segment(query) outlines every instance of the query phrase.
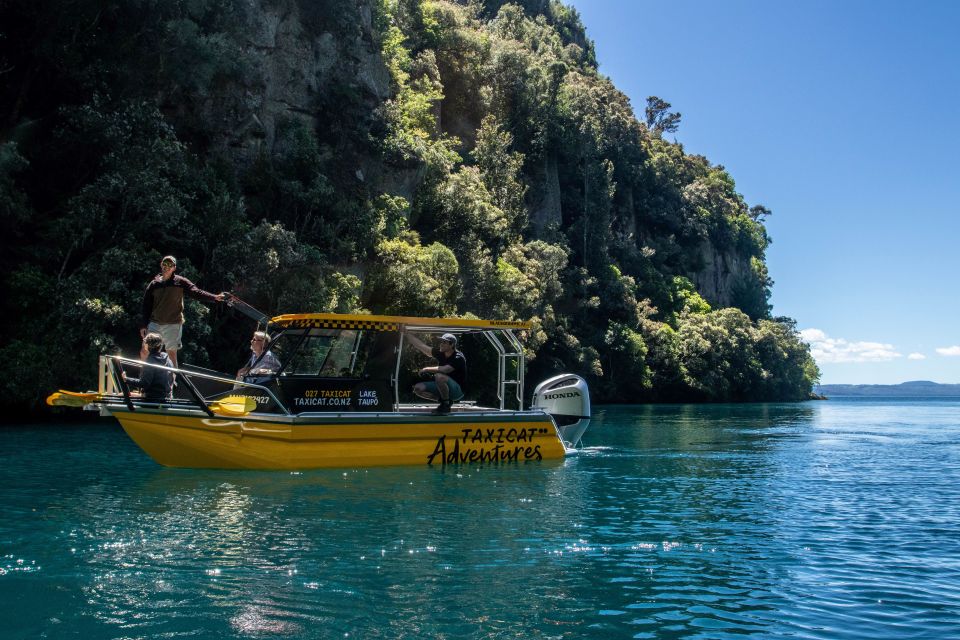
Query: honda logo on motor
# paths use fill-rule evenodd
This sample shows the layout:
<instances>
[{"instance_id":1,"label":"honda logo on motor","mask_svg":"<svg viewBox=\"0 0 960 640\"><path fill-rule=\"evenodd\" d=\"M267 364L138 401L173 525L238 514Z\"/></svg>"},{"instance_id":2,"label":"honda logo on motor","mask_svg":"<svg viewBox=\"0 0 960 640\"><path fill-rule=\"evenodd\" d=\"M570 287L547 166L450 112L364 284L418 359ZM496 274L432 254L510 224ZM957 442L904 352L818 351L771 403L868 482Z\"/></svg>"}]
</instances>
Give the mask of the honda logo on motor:
<instances>
[{"instance_id":1,"label":"honda logo on motor","mask_svg":"<svg viewBox=\"0 0 960 640\"><path fill-rule=\"evenodd\" d=\"M579 398L580 394L577 392L570 392L566 393L556 393L543 396L550 400L554 399L571 398Z\"/></svg>"}]
</instances>

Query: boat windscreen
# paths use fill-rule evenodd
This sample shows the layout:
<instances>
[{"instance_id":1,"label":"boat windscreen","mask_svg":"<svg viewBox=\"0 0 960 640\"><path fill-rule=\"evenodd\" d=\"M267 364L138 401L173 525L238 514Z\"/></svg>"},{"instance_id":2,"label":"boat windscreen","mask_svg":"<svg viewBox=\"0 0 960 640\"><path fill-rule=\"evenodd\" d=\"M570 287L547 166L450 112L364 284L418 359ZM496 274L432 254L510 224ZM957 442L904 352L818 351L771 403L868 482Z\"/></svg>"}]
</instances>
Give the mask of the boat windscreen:
<instances>
[{"instance_id":1,"label":"boat windscreen","mask_svg":"<svg viewBox=\"0 0 960 640\"><path fill-rule=\"evenodd\" d=\"M360 332L355 330L315 329L307 331L306 335L299 331L282 333L271 345L271 349L284 365L282 371L285 375L304 375L336 377L352 374L352 357Z\"/></svg>"},{"instance_id":2,"label":"boat windscreen","mask_svg":"<svg viewBox=\"0 0 960 640\"><path fill-rule=\"evenodd\" d=\"M283 332L271 345L271 349L283 364L282 375L290 375L332 377L358 377L389 378L395 363L398 334L390 332L380 332L349 329L314 329Z\"/></svg>"}]
</instances>

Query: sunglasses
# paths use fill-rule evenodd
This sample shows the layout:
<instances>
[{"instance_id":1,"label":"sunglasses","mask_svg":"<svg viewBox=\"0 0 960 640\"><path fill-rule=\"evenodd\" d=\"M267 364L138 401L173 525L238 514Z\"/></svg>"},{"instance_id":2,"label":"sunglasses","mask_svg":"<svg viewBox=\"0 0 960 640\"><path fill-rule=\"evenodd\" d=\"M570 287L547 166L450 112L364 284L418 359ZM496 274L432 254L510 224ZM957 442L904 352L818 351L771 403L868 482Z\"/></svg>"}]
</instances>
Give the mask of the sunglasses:
<instances>
[{"instance_id":1,"label":"sunglasses","mask_svg":"<svg viewBox=\"0 0 960 640\"><path fill-rule=\"evenodd\" d=\"M162 262L161 265L162 268L172 268L176 266L174 263L170 262Z\"/></svg>"}]
</instances>

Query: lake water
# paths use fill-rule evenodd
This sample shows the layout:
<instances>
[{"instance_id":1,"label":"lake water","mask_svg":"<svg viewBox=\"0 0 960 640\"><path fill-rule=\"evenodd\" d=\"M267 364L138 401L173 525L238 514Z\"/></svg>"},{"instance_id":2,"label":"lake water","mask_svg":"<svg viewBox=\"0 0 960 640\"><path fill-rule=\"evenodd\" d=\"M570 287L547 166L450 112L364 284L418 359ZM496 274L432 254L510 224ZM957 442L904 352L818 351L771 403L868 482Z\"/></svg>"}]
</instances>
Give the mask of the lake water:
<instances>
[{"instance_id":1,"label":"lake water","mask_svg":"<svg viewBox=\"0 0 960 640\"><path fill-rule=\"evenodd\" d=\"M114 424L0 427L0 633L3 638L642 638L960 638L960 401L838 400L794 405L600 407L580 453L560 462L478 467L351 469L296 473L171 470L154 465Z\"/></svg>"}]
</instances>

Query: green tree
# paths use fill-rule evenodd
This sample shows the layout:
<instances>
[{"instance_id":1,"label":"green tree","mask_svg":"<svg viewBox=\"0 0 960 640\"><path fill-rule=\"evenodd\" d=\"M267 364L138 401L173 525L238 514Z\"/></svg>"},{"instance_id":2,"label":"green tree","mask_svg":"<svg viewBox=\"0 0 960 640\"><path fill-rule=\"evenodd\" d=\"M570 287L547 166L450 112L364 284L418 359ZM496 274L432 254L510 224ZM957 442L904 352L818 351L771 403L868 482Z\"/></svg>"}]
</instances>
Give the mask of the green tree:
<instances>
[{"instance_id":1,"label":"green tree","mask_svg":"<svg viewBox=\"0 0 960 640\"><path fill-rule=\"evenodd\" d=\"M654 95L647 98L647 105L645 110L646 122L648 128L657 135L664 133L673 133L677 131L681 120L681 114L678 112L670 112L671 104Z\"/></svg>"},{"instance_id":2,"label":"green tree","mask_svg":"<svg viewBox=\"0 0 960 640\"><path fill-rule=\"evenodd\" d=\"M372 308L382 313L441 317L454 315L459 291L457 260L449 249L438 243L422 246L416 233L408 232L395 239L381 241L376 250L378 259L367 278L365 296Z\"/></svg>"},{"instance_id":3,"label":"green tree","mask_svg":"<svg viewBox=\"0 0 960 640\"><path fill-rule=\"evenodd\" d=\"M646 362L648 348L641 334L622 324L611 321L604 336L603 374L603 386L607 388L605 396L625 402L636 402L646 398L650 388L652 376Z\"/></svg>"},{"instance_id":4,"label":"green tree","mask_svg":"<svg viewBox=\"0 0 960 640\"><path fill-rule=\"evenodd\" d=\"M513 140L512 136L498 125L494 117L488 115L484 119L477 134L477 143L472 154L482 175L482 180L490 195L492 203L502 211L507 219L511 239L518 238L526 225L527 219L524 198L527 188L522 182L521 172L524 160L523 154L511 151Z\"/></svg>"}]
</instances>

